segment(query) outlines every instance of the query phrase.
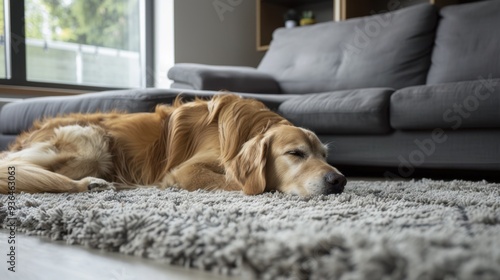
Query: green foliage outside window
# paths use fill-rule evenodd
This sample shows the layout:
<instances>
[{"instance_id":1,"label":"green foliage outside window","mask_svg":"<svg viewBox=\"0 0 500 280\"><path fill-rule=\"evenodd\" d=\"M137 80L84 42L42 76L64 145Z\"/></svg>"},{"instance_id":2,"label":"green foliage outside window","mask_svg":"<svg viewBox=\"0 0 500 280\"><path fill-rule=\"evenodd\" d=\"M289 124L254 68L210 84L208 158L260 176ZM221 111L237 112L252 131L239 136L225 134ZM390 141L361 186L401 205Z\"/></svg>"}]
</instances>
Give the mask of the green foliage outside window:
<instances>
[{"instance_id":1,"label":"green foliage outside window","mask_svg":"<svg viewBox=\"0 0 500 280\"><path fill-rule=\"evenodd\" d=\"M138 51L139 47L139 10L138 0L28 0L25 5L26 15L26 34L28 38L51 40L99 46L132 51Z\"/></svg>"}]
</instances>

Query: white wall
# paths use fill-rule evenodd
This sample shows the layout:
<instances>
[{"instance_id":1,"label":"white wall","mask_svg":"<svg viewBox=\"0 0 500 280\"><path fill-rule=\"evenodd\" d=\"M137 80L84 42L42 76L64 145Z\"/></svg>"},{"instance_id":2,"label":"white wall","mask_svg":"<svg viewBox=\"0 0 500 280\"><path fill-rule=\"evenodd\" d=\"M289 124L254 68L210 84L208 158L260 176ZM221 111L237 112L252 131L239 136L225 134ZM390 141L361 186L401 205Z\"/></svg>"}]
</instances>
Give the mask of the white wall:
<instances>
[{"instance_id":1,"label":"white wall","mask_svg":"<svg viewBox=\"0 0 500 280\"><path fill-rule=\"evenodd\" d=\"M220 65L226 65L257 66L264 53L256 51L256 0L174 0L174 25L175 63L198 63Z\"/></svg>"}]
</instances>

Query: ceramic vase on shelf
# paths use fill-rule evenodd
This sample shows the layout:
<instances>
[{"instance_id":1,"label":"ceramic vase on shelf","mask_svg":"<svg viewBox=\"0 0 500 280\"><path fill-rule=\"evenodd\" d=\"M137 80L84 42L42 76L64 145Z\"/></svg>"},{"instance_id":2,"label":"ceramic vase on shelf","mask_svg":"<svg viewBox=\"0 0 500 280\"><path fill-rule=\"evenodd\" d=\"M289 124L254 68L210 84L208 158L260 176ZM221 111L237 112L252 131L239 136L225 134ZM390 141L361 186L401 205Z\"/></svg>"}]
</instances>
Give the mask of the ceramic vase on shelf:
<instances>
[{"instance_id":1,"label":"ceramic vase on shelf","mask_svg":"<svg viewBox=\"0 0 500 280\"><path fill-rule=\"evenodd\" d=\"M293 28L297 26L297 22L294 20L289 20L285 21L285 27L288 28Z\"/></svg>"}]
</instances>

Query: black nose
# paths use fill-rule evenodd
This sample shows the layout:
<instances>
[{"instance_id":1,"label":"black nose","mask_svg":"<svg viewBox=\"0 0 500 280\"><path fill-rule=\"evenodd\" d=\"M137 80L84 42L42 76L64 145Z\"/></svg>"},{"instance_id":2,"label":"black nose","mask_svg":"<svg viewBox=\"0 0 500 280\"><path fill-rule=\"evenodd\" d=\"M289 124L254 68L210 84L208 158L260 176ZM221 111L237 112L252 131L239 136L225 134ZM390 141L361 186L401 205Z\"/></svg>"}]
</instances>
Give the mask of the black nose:
<instances>
[{"instance_id":1,"label":"black nose","mask_svg":"<svg viewBox=\"0 0 500 280\"><path fill-rule=\"evenodd\" d=\"M325 175L324 179L327 187L327 194L333 194L331 193L337 194L342 193L347 182L347 179L342 175L338 173L333 172L329 172Z\"/></svg>"}]
</instances>

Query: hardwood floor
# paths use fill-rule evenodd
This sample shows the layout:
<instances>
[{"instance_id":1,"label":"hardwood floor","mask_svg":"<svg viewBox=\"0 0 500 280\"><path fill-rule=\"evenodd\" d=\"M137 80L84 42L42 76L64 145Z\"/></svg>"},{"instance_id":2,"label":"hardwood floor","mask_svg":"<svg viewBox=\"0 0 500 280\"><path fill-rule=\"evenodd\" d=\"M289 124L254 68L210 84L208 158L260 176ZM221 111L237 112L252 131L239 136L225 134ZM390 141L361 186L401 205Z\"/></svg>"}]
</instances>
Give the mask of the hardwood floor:
<instances>
[{"instance_id":1,"label":"hardwood floor","mask_svg":"<svg viewBox=\"0 0 500 280\"><path fill-rule=\"evenodd\" d=\"M9 246L8 241L9 235L6 230L0 230L0 279L5 280L59 280L88 280L140 280L144 279L159 280L172 280L205 279L210 280L231 278L196 270L162 264L152 260L115 253L104 252L75 245L67 245L63 242L55 242L46 238L29 236L17 233L15 237L16 249L15 272L8 271Z\"/></svg>"}]
</instances>

